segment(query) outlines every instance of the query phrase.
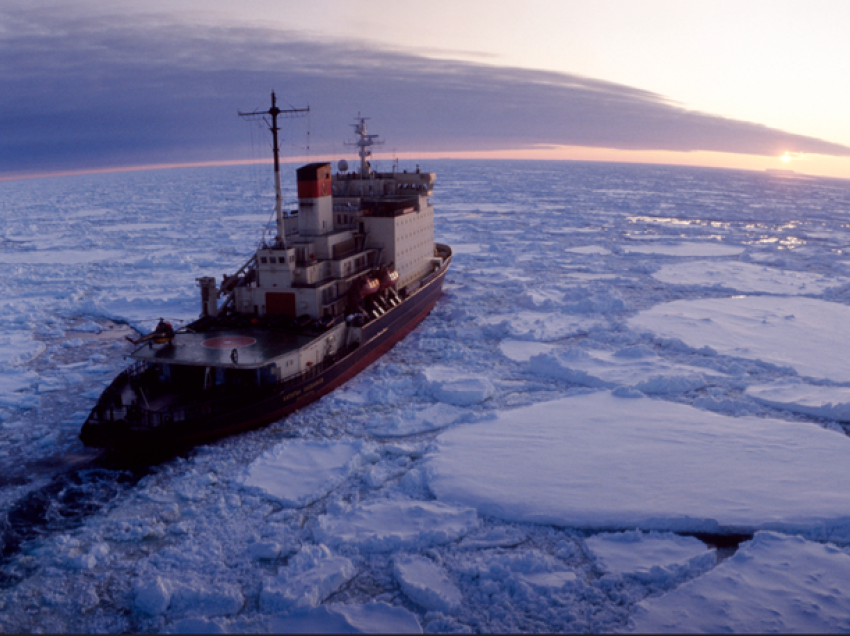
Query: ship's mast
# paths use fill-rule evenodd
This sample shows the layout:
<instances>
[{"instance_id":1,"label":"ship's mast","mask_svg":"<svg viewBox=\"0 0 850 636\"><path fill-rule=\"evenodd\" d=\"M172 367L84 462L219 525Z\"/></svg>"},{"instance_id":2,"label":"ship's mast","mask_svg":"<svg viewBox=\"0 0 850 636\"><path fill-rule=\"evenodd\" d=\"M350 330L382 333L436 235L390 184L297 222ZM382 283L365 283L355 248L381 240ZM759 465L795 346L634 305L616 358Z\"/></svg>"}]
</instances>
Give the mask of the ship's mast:
<instances>
[{"instance_id":1,"label":"ship's mast","mask_svg":"<svg viewBox=\"0 0 850 636\"><path fill-rule=\"evenodd\" d=\"M272 133L273 141L274 171L275 193L275 210L277 225L277 235L282 243L284 239L284 228L281 186L278 133L280 129L277 124L277 118L282 115L292 117L301 116L309 111L309 106L304 109L290 109L282 110L277 107L275 91L271 91L271 108L267 111L256 111L248 113L238 112L240 117L271 116L271 122L268 127Z\"/></svg>"},{"instance_id":2,"label":"ship's mast","mask_svg":"<svg viewBox=\"0 0 850 636\"><path fill-rule=\"evenodd\" d=\"M345 145L356 145L359 149L359 155L361 160L360 179L370 176L371 172L367 159L372 153L367 149L373 145L382 145L384 142L373 141L380 136L376 134L367 134L366 120L370 118L363 117L358 114L357 121L359 123L352 124L358 137L358 141L352 144Z\"/></svg>"}]
</instances>

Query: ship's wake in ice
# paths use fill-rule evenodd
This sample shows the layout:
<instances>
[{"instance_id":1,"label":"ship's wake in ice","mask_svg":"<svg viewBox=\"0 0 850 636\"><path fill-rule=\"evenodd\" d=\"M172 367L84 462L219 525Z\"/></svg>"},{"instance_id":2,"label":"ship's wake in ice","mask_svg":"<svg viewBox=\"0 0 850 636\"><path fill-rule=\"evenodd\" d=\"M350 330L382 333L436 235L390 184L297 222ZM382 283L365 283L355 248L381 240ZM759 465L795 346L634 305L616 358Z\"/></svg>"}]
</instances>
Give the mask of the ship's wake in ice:
<instances>
[{"instance_id":1,"label":"ship's wake in ice","mask_svg":"<svg viewBox=\"0 0 850 636\"><path fill-rule=\"evenodd\" d=\"M4 541L0 570L0 631L336 632L848 631L847 579L850 551L850 437L850 374L845 350L850 339L850 183L843 181L727 171L575 163L435 162L436 239L455 248L443 298L422 325L373 366L332 394L266 429L221 440L139 472L96 463L75 438L87 414L130 350L124 336L150 331L161 316L177 324L198 315L196 277L233 273L256 242L274 201L254 193L254 168L217 168L6 182L2 186L0 340L0 511Z\"/></svg>"}]
</instances>

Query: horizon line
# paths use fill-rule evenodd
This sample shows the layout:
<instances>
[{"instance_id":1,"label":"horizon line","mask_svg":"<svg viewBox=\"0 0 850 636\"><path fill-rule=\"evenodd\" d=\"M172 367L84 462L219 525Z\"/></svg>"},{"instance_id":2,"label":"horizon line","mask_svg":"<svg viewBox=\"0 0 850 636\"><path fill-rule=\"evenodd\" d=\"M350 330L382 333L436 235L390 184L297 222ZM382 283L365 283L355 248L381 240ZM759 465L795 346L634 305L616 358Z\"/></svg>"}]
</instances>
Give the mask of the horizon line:
<instances>
[{"instance_id":1,"label":"horizon line","mask_svg":"<svg viewBox=\"0 0 850 636\"><path fill-rule=\"evenodd\" d=\"M815 171L792 170L787 157L697 151L629 150L580 146L562 146L546 145L518 150L510 150L376 153L373 161L458 159L463 160L572 161L701 167L744 170L756 172L792 172L796 175L844 179L850 179L850 158L829 157L825 155L809 155L794 159L795 164L802 161L815 167ZM187 168L221 167L242 165L273 164L273 159L231 159L207 161L169 162L122 166L111 166L38 172L0 174L0 182L6 182L47 178ZM302 162L334 161L340 158L324 154L313 156L281 157L279 162L287 164Z\"/></svg>"}]
</instances>

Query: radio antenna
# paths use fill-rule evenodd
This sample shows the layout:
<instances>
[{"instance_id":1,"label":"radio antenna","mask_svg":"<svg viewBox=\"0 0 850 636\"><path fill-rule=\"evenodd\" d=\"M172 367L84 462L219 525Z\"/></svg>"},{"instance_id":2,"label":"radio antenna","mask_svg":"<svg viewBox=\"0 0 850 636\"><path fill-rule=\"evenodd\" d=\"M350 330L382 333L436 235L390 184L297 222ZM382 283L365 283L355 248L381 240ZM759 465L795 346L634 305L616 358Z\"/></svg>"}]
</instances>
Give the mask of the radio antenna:
<instances>
[{"instance_id":1,"label":"radio antenna","mask_svg":"<svg viewBox=\"0 0 850 636\"><path fill-rule=\"evenodd\" d=\"M282 110L277 107L275 91L271 91L271 108L267 111L257 111L246 113L238 112L239 116L247 118L260 117L268 124L273 138L274 173L275 193L275 212L277 220L278 237L282 242L284 239L284 231L279 153L280 154L278 134L280 129L277 124L278 116L289 117L305 116L309 111L309 107L302 109L295 108ZM264 117L271 116L271 122Z\"/></svg>"}]
</instances>

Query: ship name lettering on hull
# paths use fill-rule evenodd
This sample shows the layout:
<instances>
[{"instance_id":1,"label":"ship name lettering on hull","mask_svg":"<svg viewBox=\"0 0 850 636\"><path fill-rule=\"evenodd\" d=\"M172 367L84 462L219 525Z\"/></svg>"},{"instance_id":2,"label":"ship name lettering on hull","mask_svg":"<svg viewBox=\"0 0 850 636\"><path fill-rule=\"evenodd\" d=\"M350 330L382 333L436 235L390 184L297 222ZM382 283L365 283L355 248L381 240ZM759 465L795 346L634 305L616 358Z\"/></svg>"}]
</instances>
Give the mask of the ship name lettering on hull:
<instances>
[{"instance_id":1,"label":"ship name lettering on hull","mask_svg":"<svg viewBox=\"0 0 850 636\"><path fill-rule=\"evenodd\" d=\"M320 378L304 388L304 392L308 392L312 390L318 386L324 383L324 378Z\"/></svg>"}]
</instances>

